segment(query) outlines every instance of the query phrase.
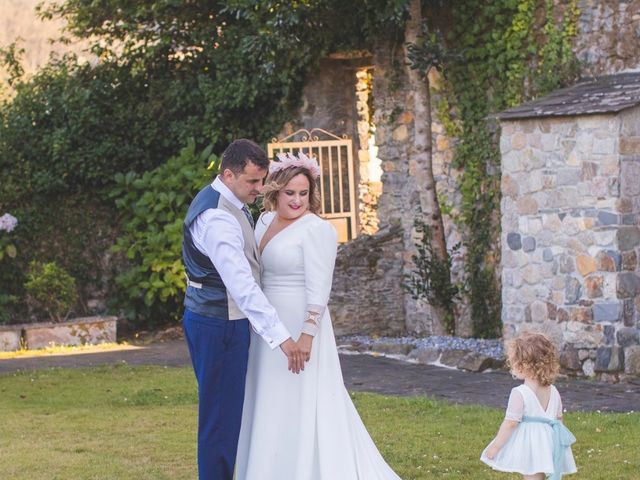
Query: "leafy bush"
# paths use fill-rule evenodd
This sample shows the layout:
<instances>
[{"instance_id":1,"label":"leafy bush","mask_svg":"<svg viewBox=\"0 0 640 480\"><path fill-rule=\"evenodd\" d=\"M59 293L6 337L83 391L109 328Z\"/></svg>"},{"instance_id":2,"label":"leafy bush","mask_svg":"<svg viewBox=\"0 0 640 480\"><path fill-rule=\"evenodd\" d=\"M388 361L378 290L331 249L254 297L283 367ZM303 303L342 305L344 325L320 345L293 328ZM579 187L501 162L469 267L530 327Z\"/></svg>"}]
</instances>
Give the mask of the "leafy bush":
<instances>
[{"instance_id":1,"label":"leafy bush","mask_svg":"<svg viewBox=\"0 0 640 480\"><path fill-rule=\"evenodd\" d=\"M116 276L115 282L120 291L116 302L126 316L131 319L143 317L161 319L178 316L183 293L185 289L185 277L181 257L183 220L191 200L200 189L209 182L217 172L219 159L211 153L212 146L197 154L194 140L190 140L187 146L176 156L168 160L166 164L140 175L133 172L115 175L116 186L110 193L122 214L121 221L123 231L112 250L124 254L129 262L128 267Z\"/></svg>"},{"instance_id":2,"label":"leafy bush","mask_svg":"<svg viewBox=\"0 0 640 480\"><path fill-rule=\"evenodd\" d=\"M76 302L78 298L75 279L71 276L54 262L44 263L33 261L30 265L25 286L27 292L37 308L46 312L52 321L57 322L64 321L68 316L71 309Z\"/></svg>"}]
</instances>

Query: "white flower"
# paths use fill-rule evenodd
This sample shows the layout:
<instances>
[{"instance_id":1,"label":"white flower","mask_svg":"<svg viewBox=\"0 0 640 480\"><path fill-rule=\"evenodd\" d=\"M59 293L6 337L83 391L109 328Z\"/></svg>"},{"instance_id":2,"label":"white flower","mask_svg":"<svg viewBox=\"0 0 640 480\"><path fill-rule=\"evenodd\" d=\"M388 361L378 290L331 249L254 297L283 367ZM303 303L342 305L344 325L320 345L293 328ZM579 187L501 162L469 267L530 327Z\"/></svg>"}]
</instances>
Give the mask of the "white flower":
<instances>
[{"instance_id":1,"label":"white flower","mask_svg":"<svg viewBox=\"0 0 640 480\"><path fill-rule=\"evenodd\" d=\"M18 223L18 219L8 213L6 213L0 217L0 231L5 230L3 231L11 232L15 227Z\"/></svg>"}]
</instances>

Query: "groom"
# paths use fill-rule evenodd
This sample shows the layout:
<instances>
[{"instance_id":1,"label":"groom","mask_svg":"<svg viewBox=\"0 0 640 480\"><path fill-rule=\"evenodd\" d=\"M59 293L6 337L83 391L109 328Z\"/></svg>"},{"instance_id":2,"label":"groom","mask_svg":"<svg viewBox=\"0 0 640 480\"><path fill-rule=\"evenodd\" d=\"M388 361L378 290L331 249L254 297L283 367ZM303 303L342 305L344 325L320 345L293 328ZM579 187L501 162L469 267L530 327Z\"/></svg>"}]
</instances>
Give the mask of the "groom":
<instances>
[{"instance_id":1,"label":"groom","mask_svg":"<svg viewBox=\"0 0 640 480\"><path fill-rule=\"evenodd\" d=\"M199 391L198 446L199 480L232 480L242 412L250 335L250 325L273 348L280 347L288 358L289 370L298 374L304 367L303 353L295 343L260 289L259 254L253 231L253 220L245 204L254 202L261 191L268 171L269 161L264 151L255 143L245 139L239 139L230 144L223 154L218 177L198 193L190 205L184 222L183 257L187 278L183 324Z\"/></svg>"}]
</instances>

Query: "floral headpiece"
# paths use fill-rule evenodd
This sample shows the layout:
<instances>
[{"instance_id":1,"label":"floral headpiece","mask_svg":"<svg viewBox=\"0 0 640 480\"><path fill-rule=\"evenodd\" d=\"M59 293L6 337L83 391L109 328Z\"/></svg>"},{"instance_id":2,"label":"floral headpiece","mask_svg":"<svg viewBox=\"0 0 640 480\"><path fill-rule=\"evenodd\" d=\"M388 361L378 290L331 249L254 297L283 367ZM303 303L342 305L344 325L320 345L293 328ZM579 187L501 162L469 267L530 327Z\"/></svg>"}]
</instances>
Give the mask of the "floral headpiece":
<instances>
[{"instance_id":1,"label":"floral headpiece","mask_svg":"<svg viewBox=\"0 0 640 480\"><path fill-rule=\"evenodd\" d=\"M307 169L315 179L320 176L320 169L317 163L314 159L310 158L302 152L298 152L297 156L289 152L285 153L282 152L277 154L279 161L270 163L269 172L271 174L288 168L299 167Z\"/></svg>"}]
</instances>

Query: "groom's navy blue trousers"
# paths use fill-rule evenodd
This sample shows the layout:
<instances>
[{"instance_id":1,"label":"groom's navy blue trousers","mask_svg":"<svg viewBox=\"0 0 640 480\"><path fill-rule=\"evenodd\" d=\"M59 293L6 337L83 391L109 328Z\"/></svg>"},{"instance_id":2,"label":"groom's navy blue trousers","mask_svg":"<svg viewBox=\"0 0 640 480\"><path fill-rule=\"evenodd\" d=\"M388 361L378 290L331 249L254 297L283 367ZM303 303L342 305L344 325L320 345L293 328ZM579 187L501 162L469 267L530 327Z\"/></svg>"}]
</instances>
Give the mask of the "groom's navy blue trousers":
<instances>
[{"instance_id":1,"label":"groom's navy blue trousers","mask_svg":"<svg viewBox=\"0 0 640 480\"><path fill-rule=\"evenodd\" d=\"M185 335L198 384L199 398L198 441L198 458L199 480L232 480L234 470L243 403L250 337L249 324L247 319L229 321L195 314L189 310L185 310L183 321Z\"/></svg>"}]
</instances>

